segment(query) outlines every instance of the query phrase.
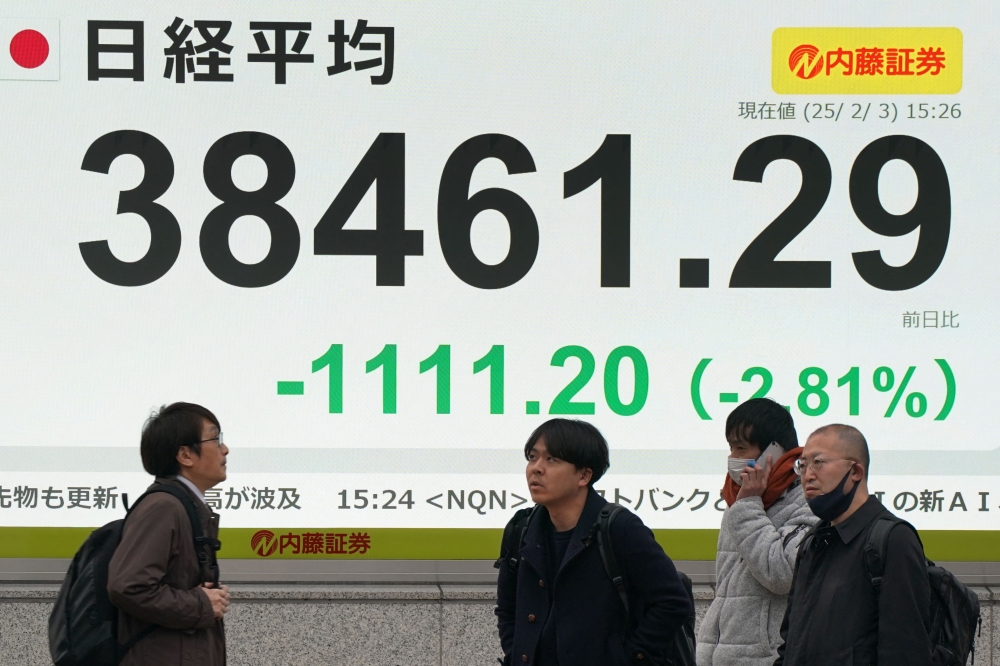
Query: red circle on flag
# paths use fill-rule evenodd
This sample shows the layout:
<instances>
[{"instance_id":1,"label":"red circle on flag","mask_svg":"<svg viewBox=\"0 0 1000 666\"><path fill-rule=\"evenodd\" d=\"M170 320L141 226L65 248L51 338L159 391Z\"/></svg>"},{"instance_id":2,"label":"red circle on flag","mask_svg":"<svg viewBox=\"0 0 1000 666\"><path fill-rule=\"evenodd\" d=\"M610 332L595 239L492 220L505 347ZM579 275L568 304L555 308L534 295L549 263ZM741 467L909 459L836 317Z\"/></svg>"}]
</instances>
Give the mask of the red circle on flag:
<instances>
[{"instance_id":1,"label":"red circle on flag","mask_svg":"<svg viewBox=\"0 0 1000 666\"><path fill-rule=\"evenodd\" d=\"M24 68L31 69L38 67L45 62L49 54L49 45L45 37L36 30L26 29L15 34L10 43L10 54L15 63Z\"/></svg>"}]
</instances>

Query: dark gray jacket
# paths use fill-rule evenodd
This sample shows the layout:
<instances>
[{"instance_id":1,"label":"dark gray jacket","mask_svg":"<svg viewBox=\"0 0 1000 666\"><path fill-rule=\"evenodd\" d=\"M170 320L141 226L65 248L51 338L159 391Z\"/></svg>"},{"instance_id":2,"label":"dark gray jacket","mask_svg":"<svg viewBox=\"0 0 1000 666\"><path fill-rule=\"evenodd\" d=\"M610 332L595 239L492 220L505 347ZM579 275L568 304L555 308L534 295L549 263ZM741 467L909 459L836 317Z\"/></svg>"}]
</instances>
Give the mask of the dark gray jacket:
<instances>
[{"instance_id":1,"label":"dark gray jacket","mask_svg":"<svg viewBox=\"0 0 1000 666\"><path fill-rule=\"evenodd\" d=\"M890 530L880 594L876 593L868 577L864 553L871 524L877 517L891 514L874 496L837 527L823 521L805 542L798 558L781 631L782 643L774 666L839 666L844 665L929 666L931 658L931 645L928 630L930 607L930 589L922 547L916 534L905 524L897 524Z\"/></svg>"},{"instance_id":2,"label":"dark gray jacket","mask_svg":"<svg viewBox=\"0 0 1000 666\"><path fill-rule=\"evenodd\" d=\"M556 623L558 661L564 666L612 666L660 664L673 636L691 611L690 600L673 564L640 518L626 510L619 513L611 527L611 535L617 559L627 579L627 587L634 612L629 622L623 604L603 565L597 545L591 538L591 530L601 509L607 502L591 489L584 509L574 531L560 568L554 577L548 576L545 530L550 523L545 507L539 507L529 525L516 574L504 564L499 571L497 617L505 664L534 664L538 641L551 612Z\"/></svg>"}]
</instances>

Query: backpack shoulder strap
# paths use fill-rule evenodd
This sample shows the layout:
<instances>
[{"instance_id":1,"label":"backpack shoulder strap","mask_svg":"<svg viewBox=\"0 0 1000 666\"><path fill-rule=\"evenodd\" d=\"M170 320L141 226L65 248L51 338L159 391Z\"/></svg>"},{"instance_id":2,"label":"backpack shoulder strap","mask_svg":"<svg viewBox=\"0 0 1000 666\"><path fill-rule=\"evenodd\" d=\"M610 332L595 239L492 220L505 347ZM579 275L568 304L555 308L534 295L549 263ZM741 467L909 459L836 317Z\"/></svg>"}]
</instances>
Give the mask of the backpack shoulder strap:
<instances>
[{"instance_id":1,"label":"backpack shoulder strap","mask_svg":"<svg viewBox=\"0 0 1000 666\"><path fill-rule=\"evenodd\" d=\"M815 525L810 528L806 535L801 541L798 546L797 554L797 558L801 558L802 554L806 551L814 539L817 529L817 525Z\"/></svg>"},{"instance_id":2,"label":"backpack shoulder strap","mask_svg":"<svg viewBox=\"0 0 1000 666\"><path fill-rule=\"evenodd\" d=\"M593 529L602 561L606 572L614 585L625 608L626 614L630 614L630 606L627 593L624 575L618 563L613 547L610 531L613 520L624 509L621 505L610 503L603 507L599 513Z\"/></svg>"},{"instance_id":3,"label":"backpack shoulder strap","mask_svg":"<svg viewBox=\"0 0 1000 666\"><path fill-rule=\"evenodd\" d=\"M192 525L192 529L196 539L202 536L202 531L196 508L187 493L176 487L160 483L156 483L144 493L128 508L126 517L132 513L142 500L151 495L158 493L166 493L172 495L180 501Z\"/></svg>"},{"instance_id":4,"label":"backpack shoulder strap","mask_svg":"<svg viewBox=\"0 0 1000 666\"><path fill-rule=\"evenodd\" d=\"M506 562L511 572L516 572L519 564L519 553L530 521L533 516L538 505L518 510L508 522L504 529L499 557L494 563L494 568L499 569Z\"/></svg>"},{"instance_id":5,"label":"backpack shoulder strap","mask_svg":"<svg viewBox=\"0 0 1000 666\"><path fill-rule=\"evenodd\" d=\"M919 535L911 524L894 516L880 516L874 520L869 529L864 554L866 570L870 582L877 596L880 592L882 578L884 573L888 540L892 528L899 524L905 525L916 534L919 542Z\"/></svg>"},{"instance_id":6,"label":"backpack shoulder strap","mask_svg":"<svg viewBox=\"0 0 1000 666\"><path fill-rule=\"evenodd\" d=\"M200 563L208 568L212 575L212 583L218 586L219 571L215 552L221 548L221 541L211 538L204 535L199 517L193 500L185 491L171 485L157 483L137 499L128 509L127 517L132 513L142 500L152 494L159 493L166 493L172 495L180 501L190 521L196 553ZM205 545L211 549L211 559L206 552Z\"/></svg>"},{"instance_id":7,"label":"backpack shoulder strap","mask_svg":"<svg viewBox=\"0 0 1000 666\"><path fill-rule=\"evenodd\" d=\"M811 526L807 524L801 524L796 526L792 531L785 535L782 542L782 550L784 550L795 537L798 533L802 531L810 528Z\"/></svg>"}]
</instances>

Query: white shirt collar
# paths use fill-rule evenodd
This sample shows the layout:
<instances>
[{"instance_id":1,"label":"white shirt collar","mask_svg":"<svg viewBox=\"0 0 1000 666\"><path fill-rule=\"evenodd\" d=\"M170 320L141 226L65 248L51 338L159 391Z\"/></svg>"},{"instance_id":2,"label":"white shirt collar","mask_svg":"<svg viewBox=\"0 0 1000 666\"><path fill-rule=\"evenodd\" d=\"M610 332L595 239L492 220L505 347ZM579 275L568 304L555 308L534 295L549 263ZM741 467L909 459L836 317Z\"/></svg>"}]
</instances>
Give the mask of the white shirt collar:
<instances>
[{"instance_id":1,"label":"white shirt collar","mask_svg":"<svg viewBox=\"0 0 1000 666\"><path fill-rule=\"evenodd\" d=\"M176 478L188 487L202 503L207 506L207 503L203 494L191 481L179 474Z\"/></svg>"}]
</instances>

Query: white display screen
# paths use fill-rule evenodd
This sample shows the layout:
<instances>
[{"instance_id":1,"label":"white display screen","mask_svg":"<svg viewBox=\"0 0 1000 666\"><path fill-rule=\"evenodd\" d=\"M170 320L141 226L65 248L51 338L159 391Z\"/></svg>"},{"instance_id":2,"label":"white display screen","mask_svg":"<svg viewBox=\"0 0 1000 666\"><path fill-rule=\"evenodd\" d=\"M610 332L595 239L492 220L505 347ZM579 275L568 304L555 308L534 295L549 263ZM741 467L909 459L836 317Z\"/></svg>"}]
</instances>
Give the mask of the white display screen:
<instances>
[{"instance_id":1,"label":"white display screen","mask_svg":"<svg viewBox=\"0 0 1000 666\"><path fill-rule=\"evenodd\" d=\"M990 3L769 3L621 4L386 2L180 2L174 4L7 2L2 9L0 195L0 424L0 526L88 528L120 516L120 492L136 496L150 483L137 451L142 424L154 408L176 401L199 402L219 417L229 450L229 476L212 495L224 527L303 531L501 527L528 500L522 448L533 428L555 415L588 420L610 442L611 469L596 487L659 530L719 528L726 463L725 417L739 402L763 394L790 408L801 441L828 422L856 425L872 447L870 486L893 511L924 530L991 530L1000 526L1000 465L988 417L997 375L998 194L995 9Z\"/></svg>"}]
</instances>

